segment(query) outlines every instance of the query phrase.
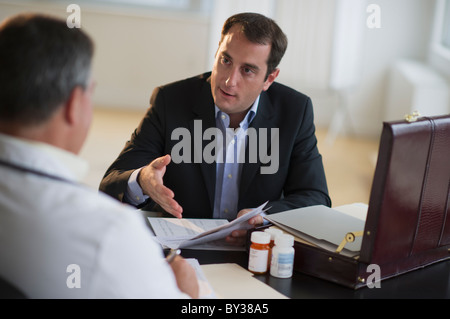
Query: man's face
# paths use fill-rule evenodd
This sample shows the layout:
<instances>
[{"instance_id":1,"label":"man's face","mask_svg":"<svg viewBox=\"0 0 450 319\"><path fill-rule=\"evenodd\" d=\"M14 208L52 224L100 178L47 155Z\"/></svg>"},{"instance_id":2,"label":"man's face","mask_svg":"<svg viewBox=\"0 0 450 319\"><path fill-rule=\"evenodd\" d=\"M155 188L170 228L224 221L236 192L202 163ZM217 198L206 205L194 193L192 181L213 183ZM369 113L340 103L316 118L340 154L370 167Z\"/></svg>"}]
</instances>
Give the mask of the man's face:
<instances>
[{"instance_id":1,"label":"man's face","mask_svg":"<svg viewBox=\"0 0 450 319\"><path fill-rule=\"evenodd\" d=\"M212 93L215 103L220 110L230 115L246 112L252 105L260 93L268 89L278 75L278 69L271 73L266 80L267 68L267 63L272 45L263 45L250 42L240 30L240 26L236 25L230 29L229 33L225 36L218 49L213 67L211 79L211 85Z\"/></svg>"}]
</instances>

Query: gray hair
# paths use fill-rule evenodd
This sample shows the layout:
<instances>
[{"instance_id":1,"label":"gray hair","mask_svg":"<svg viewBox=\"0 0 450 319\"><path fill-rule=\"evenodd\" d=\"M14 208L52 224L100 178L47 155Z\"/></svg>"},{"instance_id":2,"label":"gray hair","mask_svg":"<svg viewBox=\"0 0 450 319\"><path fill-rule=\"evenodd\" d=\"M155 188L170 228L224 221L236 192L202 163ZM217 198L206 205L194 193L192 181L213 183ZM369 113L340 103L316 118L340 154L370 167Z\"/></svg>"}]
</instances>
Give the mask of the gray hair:
<instances>
[{"instance_id":1,"label":"gray hair","mask_svg":"<svg viewBox=\"0 0 450 319\"><path fill-rule=\"evenodd\" d=\"M38 124L46 121L55 111L60 106L69 99L74 88L78 86L86 89L90 76L91 64L94 48L92 40L80 29L67 27L66 21L51 17L34 14L22 14L6 20L0 26L0 121L17 121L23 124Z\"/></svg>"}]
</instances>

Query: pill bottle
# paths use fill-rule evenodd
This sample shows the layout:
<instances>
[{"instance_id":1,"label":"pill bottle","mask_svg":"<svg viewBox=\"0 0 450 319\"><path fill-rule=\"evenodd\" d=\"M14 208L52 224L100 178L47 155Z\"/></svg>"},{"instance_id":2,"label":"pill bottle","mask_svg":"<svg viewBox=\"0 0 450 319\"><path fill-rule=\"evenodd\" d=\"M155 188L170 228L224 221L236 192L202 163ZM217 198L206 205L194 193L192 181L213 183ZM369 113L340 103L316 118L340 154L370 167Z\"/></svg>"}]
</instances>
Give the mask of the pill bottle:
<instances>
[{"instance_id":1,"label":"pill bottle","mask_svg":"<svg viewBox=\"0 0 450 319\"><path fill-rule=\"evenodd\" d=\"M295 251L293 247L294 241L293 236L287 234L283 234L277 236L275 240L275 245L272 250L272 254L270 272L271 275L278 278L288 278L292 277Z\"/></svg>"},{"instance_id":2,"label":"pill bottle","mask_svg":"<svg viewBox=\"0 0 450 319\"><path fill-rule=\"evenodd\" d=\"M249 252L248 270L253 273L258 275L267 273L268 268L268 260L270 248L269 244L270 242L270 234L264 232L258 231L254 231L251 235L251 244Z\"/></svg>"},{"instance_id":3,"label":"pill bottle","mask_svg":"<svg viewBox=\"0 0 450 319\"><path fill-rule=\"evenodd\" d=\"M275 238L278 234L279 235L284 233L279 229L275 228L268 228L264 230L264 232L269 233L271 236L270 246L272 249L275 244Z\"/></svg>"},{"instance_id":4,"label":"pill bottle","mask_svg":"<svg viewBox=\"0 0 450 319\"><path fill-rule=\"evenodd\" d=\"M283 231L279 229L275 228L268 228L263 231L271 235L271 239L269 245L270 247L268 261L268 269L270 269L271 260L272 250L275 244L275 237L278 235L283 234Z\"/></svg>"}]
</instances>

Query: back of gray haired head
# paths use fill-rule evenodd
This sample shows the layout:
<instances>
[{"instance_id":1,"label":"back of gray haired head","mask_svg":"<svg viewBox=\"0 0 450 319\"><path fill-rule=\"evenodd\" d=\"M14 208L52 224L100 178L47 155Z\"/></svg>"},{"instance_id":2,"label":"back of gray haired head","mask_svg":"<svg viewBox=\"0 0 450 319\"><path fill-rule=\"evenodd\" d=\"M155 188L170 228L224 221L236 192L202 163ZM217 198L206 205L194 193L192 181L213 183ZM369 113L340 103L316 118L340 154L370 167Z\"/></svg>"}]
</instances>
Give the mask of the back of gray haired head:
<instances>
[{"instance_id":1,"label":"back of gray haired head","mask_svg":"<svg viewBox=\"0 0 450 319\"><path fill-rule=\"evenodd\" d=\"M59 107L68 100L74 88L79 86L86 90L90 76L91 64L94 48L92 40L81 29L73 28L68 28L64 20L41 15L29 14L22 14L6 20L0 26L0 121L15 121L24 124L38 124L46 121L55 111Z\"/></svg>"}]
</instances>

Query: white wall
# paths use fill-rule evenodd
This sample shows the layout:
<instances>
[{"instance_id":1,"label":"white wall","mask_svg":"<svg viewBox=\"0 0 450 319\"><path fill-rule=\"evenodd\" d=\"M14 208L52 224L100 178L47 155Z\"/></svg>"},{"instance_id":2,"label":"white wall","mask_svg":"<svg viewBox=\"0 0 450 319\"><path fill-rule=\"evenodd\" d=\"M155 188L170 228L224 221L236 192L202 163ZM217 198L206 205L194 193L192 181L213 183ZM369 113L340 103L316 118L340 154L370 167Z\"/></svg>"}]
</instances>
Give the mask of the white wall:
<instances>
[{"instance_id":1,"label":"white wall","mask_svg":"<svg viewBox=\"0 0 450 319\"><path fill-rule=\"evenodd\" d=\"M153 89L157 86L201 73L209 69L207 65L208 43L208 18L199 14L156 11L150 9L140 10L131 8L127 9L114 7L97 6L81 2L81 27L90 34L94 41L96 46L93 69L97 84L94 99L95 105L119 108L146 109L149 104L149 99ZM41 0L38 5L29 1L9 1L9 3L0 2L0 21L8 16L21 12L37 12L53 14L65 19L70 15L66 11L67 5L77 1L60 1L56 3L47 3Z\"/></svg>"},{"instance_id":2,"label":"white wall","mask_svg":"<svg viewBox=\"0 0 450 319\"><path fill-rule=\"evenodd\" d=\"M389 69L399 59L407 58L422 61L426 60L431 33L435 1L425 0L378 0L368 2L378 4L381 8L381 29L366 29L365 41L363 51L363 58L362 77L359 85L350 96L350 109L353 116L355 133L364 135L376 136L381 132L381 128L388 89Z\"/></svg>"},{"instance_id":3,"label":"white wall","mask_svg":"<svg viewBox=\"0 0 450 319\"><path fill-rule=\"evenodd\" d=\"M335 13L340 2L350 0L231 0L211 0L217 3L210 16L188 13L172 13L150 10L123 9L112 6L100 8L82 3L82 26L95 40L97 50L94 63L94 70L98 83L95 100L98 105L113 107L146 109L151 92L156 86L210 70L213 56L217 46L218 34L225 18L237 11L261 11L275 19L285 31L289 39L288 51L281 65L280 81L311 96L315 107L316 125L325 127L329 125L337 105L338 100L330 89L330 83L333 67L333 42L336 37ZM360 43L360 79L348 96L348 108L351 113L353 127L348 120L344 123L347 132L376 137L381 130L388 86L389 69L398 59L407 58L426 61L431 37L435 0L357 0L364 20L369 14L363 9L370 4L378 4L381 9L381 29L372 29L362 26L363 39ZM58 1L58 5L45 5L45 1L39 1L39 5L34 5L29 1L0 1L0 19L21 11L37 11L53 13L65 18L69 15L65 11L67 4L77 1Z\"/></svg>"},{"instance_id":4,"label":"white wall","mask_svg":"<svg viewBox=\"0 0 450 319\"><path fill-rule=\"evenodd\" d=\"M276 20L288 36L289 42L288 50L280 66L281 72L278 80L312 97L315 109L316 125L328 128L341 101L334 88L345 88L347 103L346 107L350 116L344 117L343 128L340 132L371 137L378 137L382 127L388 91L388 81L390 69L398 60L408 58L426 62L433 22L435 0L265 0L256 5L254 0L241 1L215 0L218 4L215 9L220 13L213 15L211 28L218 32L219 26L224 18L240 10L263 12ZM377 4L381 10L381 28L370 29L366 22L370 15L366 10L370 4ZM215 48L213 40L209 47ZM210 48L210 57L213 52Z\"/></svg>"}]
</instances>

